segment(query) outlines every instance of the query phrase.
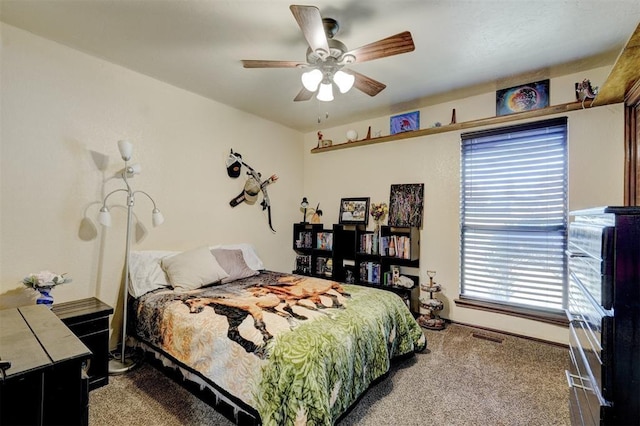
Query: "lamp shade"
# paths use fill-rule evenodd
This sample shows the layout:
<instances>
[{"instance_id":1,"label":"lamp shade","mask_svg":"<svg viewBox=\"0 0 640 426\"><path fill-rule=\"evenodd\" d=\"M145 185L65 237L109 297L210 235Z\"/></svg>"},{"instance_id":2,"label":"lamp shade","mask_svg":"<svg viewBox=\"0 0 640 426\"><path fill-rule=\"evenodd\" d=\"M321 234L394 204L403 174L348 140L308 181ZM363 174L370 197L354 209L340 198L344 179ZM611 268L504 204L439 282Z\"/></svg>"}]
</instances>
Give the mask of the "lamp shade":
<instances>
[{"instance_id":1,"label":"lamp shade","mask_svg":"<svg viewBox=\"0 0 640 426\"><path fill-rule=\"evenodd\" d=\"M323 78L322 72L318 69L313 69L302 74L301 78L303 86L308 90L312 92L315 92Z\"/></svg>"},{"instance_id":2,"label":"lamp shade","mask_svg":"<svg viewBox=\"0 0 640 426\"><path fill-rule=\"evenodd\" d=\"M331 83L324 83L320 84L320 88L317 95L317 99L321 101L331 101L334 99L332 86Z\"/></svg>"},{"instance_id":3,"label":"lamp shade","mask_svg":"<svg viewBox=\"0 0 640 426\"><path fill-rule=\"evenodd\" d=\"M164 221L164 218L162 214L159 209L155 208L154 208L152 212L152 222L154 227L161 225Z\"/></svg>"},{"instance_id":4,"label":"lamp shade","mask_svg":"<svg viewBox=\"0 0 640 426\"><path fill-rule=\"evenodd\" d=\"M98 217L98 221L101 225L106 227L110 227L112 222L110 213L107 207L103 206L100 210Z\"/></svg>"},{"instance_id":5,"label":"lamp shade","mask_svg":"<svg viewBox=\"0 0 640 426\"><path fill-rule=\"evenodd\" d=\"M303 208L307 208L309 204L307 198L308 197L303 197L301 204L302 209Z\"/></svg>"},{"instance_id":6,"label":"lamp shade","mask_svg":"<svg viewBox=\"0 0 640 426\"><path fill-rule=\"evenodd\" d=\"M127 166L126 171L127 175L130 176L131 176L142 173L141 172L141 165L140 163L137 163Z\"/></svg>"},{"instance_id":7,"label":"lamp shade","mask_svg":"<svg viewBox=\"0 0 640 426\"><path fill-rule=\"evenodd\" d=\"M121 156L124 161L129 161L132 155L133 147L132 143L130 141L126 140L119 140L118 143L118 148L120 152Z\"/></svg>"},{"instance_id":8,"label":"lamp shade","mask_svg":"<svg viewBox=\"0 0 640 426\"><path fill-rule=\"evenodd\" d=\"M333 79L339 89L341 93L345 93L349 91L353 87L355 80L355 75L339 70L335 74Z\"/></svg>"}]
</instances>

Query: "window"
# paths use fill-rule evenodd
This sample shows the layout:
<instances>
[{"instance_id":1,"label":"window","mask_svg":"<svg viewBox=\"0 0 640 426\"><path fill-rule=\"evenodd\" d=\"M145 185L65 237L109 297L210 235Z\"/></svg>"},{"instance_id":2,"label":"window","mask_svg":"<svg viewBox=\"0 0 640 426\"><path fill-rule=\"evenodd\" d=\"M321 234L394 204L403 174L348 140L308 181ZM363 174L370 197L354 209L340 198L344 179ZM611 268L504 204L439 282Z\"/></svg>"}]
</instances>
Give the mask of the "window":
<instances>
[{"instance_id":1,"label":"window","mask_svg":"<svg viewBox=\"0 0 640 426\"><path fill-rule=\"evenodd\" d=\"M461 148L461 298L465 298L557 313L565 307L566 245L567 223L567 122L566 117L527 124L463 134Z\"/></svg>"}]
</instances>

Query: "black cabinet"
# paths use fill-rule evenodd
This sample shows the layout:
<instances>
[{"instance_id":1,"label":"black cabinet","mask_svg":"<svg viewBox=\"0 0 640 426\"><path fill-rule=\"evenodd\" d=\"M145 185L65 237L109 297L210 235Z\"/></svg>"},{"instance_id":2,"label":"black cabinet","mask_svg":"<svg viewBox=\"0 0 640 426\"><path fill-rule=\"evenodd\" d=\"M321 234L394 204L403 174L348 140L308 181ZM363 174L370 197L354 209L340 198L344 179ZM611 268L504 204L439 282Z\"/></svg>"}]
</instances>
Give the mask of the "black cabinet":
<instances>
[{"instance_id":1,"label":"black cabinet","mask_svg":"<svg viewBox=\"0 0 640 426\"><path fill-rule=\"evenodd\" d=\"M109 317L113 312L113 308L94 297L80 300L53 305L52 310L73 333L90 349L93 354L88 366L87 373L89 380L89 391L108 384L109 340Z\"/></svg>"},{"instance_id":2,"label":"black cabinet","mask_svg":"<svg viewBox=\"0 0 640 426\"><path fill-rule=\"evenodd\" d=\"M569 228L568 260L569 268L568 306L567 313L570 323L569 369L566 373L570 391L569 406L573 425L624 425L637 424L640 417L640 207L604 207L573 212L574 219Z\"/></svg>"},{"instance_id":3,"label":"black cabinet","mask_svg":"<svg viewBox=\"0 0 640 426\"><path fill-rule=\"evenodd\" d=\"M394 292L403 298L415 315L419 314L419 276L402 271L402 275L412 279L413 285L409 287L396 285L392 280L392 269L418 269L420 265L420 232L418 228L412 227L403 228L399 227L382 226L378 233L368 229L363 225L352 225L334 224L331 229L325 229L322 224L296 223L293 227L293 248L296 253L296 265L294 273L332 279L341 282L379 288Z\"/></svg>"},{"instance_id":4,"label":"black cabinet","mask_svg":"<svg viewBox=\"0 0 640 426\"><path fill-rule=\"evenodd\" d=\"M43 305L31 305L14 309L0 310L0 359L12 363L0 380L0 425L88 425L88 383L83 371L91 352L51 310Z\"/></svg>"}]
</instances>

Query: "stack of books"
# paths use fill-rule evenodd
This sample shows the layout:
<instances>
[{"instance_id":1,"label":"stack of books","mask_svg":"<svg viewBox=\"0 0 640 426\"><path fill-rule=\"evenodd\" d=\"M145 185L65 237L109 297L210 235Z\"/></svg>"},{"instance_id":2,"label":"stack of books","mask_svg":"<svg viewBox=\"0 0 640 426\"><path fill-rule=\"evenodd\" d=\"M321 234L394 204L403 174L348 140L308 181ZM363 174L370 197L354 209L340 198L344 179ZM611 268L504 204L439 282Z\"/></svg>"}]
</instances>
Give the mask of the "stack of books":
<instances>
[{"instance_id":1,"label":"stack of books","mask_svg":"<svg viewBox=\"0 0 640 426\"><path fill-rule=\"evenodd\" d=\"M378 234L374 232L375 233L368 233L360 235L360 241L359 252L366 254L374 254L374 255L378 254L378 238L379 240Z\"/></svg>"},{"instance_id":2,"label":"stack of books","mask_svg":"<svg viewBox=\"0 0 640 426\"><path fill-rule=\"evenodd\" d=\"M296 273L303 274L307 274L307 275L311 273L311 255L297 255L296 258L296 262L295 269Z\"/></svg>"},{"instance_id":3,"label":"stack of books","mask_svg":"<svg viewBox=\"0 0 640 426\"><path fill-rule=\"evenodd\" d=\"M303 232L299 232L298 237L296 240L296 248L311 248L313 247L312 242L312 232L310 231L301 231Z\"/></svg>"},{"instance_id":4,"label":"stack of books","mask_svg":"<svg viewBox=\"0 0 640 426\"><path fill-rule=\"evenodd\" d=\"M369 283L374 284L380 284L381 280L381 264L374 262L361 262L360 265L360 281Z\"/></svg>"},{"instance_id":5,"label":"stack of books","mask_svg":"<svg viewBox=\"0 0 640 426\"><path fill-rule=\"evenodd\" d=\"M394 257L406 259L411 259L411 238L405 236L392 235L388 236L380 237L380 254L383 256Z\"/></svg>"}]
</instances>

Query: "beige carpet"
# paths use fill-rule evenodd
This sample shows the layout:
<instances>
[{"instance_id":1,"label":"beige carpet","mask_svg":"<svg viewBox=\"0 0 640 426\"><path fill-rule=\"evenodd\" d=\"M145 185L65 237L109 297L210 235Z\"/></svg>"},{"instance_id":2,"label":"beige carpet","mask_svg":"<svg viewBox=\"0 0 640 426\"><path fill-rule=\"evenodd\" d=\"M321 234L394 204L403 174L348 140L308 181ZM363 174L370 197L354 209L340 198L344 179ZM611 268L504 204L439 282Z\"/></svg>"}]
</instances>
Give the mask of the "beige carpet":
<instances>
[{"instance_id":1,"label":"beige carpet","mask_svg":"<svg viewBox=\"0 0 640 426\"><path fill-rule=\"evenodd\" d=\"M428 340L428 350L413 357L396 363L387 377L370 388L356 405L338 424L342 426L357 425L569 425L568 390L564 374L568 359L567 349L514 337L485 332L459 325L450 325L443 331L424 330ZM150 365L145 364L139 368L123 375L110 377L110 384L90 393L90 426L111 425L233 425L230 421ZM473 333L503 339L502 343L475 337Z\"/></svg>"}]
</instances>

